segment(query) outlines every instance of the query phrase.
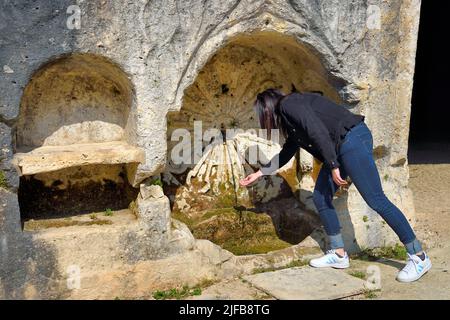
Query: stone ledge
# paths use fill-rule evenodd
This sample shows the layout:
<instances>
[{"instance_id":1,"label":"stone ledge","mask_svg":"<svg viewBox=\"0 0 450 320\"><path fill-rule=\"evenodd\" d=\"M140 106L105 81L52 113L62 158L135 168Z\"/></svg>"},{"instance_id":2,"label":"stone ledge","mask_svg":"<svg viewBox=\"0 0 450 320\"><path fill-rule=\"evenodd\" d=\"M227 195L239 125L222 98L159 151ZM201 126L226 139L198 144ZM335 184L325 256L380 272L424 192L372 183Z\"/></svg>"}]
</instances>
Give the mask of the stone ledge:
<instances>
[{"instance_id":1,"label":"stone ledge","mask_svg":"<svg viewBox=\"0 0 450 320\"><path fill-rule=\"evenodd\" d=\"M76 144L65 146L45 146L37 148L27 153L16 153L12 161L20 175L31 175L46 172L50 172L71 167L98 164L108 164L143 163L145 159L145 155L144 150L121 141L116 141L112 142L83 144Z\"/></svg>"}]
</instances>

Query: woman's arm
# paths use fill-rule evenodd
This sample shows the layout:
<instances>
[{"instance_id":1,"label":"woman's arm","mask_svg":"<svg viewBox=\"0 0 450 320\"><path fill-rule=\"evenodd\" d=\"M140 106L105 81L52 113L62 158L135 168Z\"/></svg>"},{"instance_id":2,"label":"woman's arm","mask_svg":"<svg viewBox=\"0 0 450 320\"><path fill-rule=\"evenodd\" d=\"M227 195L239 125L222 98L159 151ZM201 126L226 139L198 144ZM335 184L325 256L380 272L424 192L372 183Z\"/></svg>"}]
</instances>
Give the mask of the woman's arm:
<instances>
[{"instance_id":1,"label":"woman's arm","mask_svg":"<svg viewBox=\"0 0 450 320\"><path fill-rule=\"evenodd\" d=\"M295 154L298 149L297 144L293 140L288 137L285 142L280 152L274 156L272 158L267 164L261 166L261 171L263 175L271 175L277 170L285 165Z\"/></svg>"},{"instance_id":2,"label":"woman's arm","mask_svg":"<svg viewBox=\"0 0 450 320\"><path fill-rule=\"evenodd\" d=\"M246 186L254 182L260 177L264 175L270 175L274 173L278 169L285 165L295 154L298 148L296 143L291 139L288 138L285 142L280 152L274 156L272 158L268 164L261 166L261 169L256 172L249 175L245 178L239 181L241 186Z\"/></svg>"}]
</instances>

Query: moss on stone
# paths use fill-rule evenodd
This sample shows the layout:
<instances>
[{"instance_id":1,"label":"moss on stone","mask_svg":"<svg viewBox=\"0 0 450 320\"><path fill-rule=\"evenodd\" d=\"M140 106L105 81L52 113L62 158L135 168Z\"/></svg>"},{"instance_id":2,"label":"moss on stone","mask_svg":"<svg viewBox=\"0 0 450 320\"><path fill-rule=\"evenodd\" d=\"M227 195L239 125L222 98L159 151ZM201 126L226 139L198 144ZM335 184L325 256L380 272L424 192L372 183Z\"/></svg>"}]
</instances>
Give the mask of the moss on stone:
<instances>
[{"instance_id":1,"label":"moss on stone","mask_svg":"<svg viewBox=\"0 0 450 320\"><path fill-rule=\"evenodd\" d=\"M175 214L174 218L178 219L187 224L196 238L207 239L221 246L225 249L237 255L254 254L264 253L289 247L291 244L279 239L271 219L267 214L244 211L240 212L232 208L221 208L217 209L205 211L199 218L191 219L182 214Z\"/></svg>"},{"instance_id":2,"label":"moss on stone","mask_svg":"<svg viewBox=\"0 0 450 320\"><path fill-rule=\"evenodd\" d=\"M45 219L41 220L29 220L24 223L24 231L35 231L50 228L57 228L73 226L80 226L99 225L103 225L112 224L112 221L108 220L100 219L94 219L90 221L79 221L67 219Z\"/></svg>"},{"instance_id":3,"label":"moss on stone","mask_svg":"<svg viewBox=\"0 0 450 320\"><path fill-rule=\"evenodd\" d=\"M153 179L150 183L150 185L156 185L162 187L163 187L163 184L160 178L157 178Z\"/></svg>"},{"instance_id":4,"label":"moss on stone","mask_svg":"<svg viewBox=\"0 0 450 320\"><path fill-rule=\"evenodd\" d=\"M179 211L172 211L171 217L187 225L187 226L192 232L192 228L195 220L187 215Z\"/></svg>"},{"instance_id":5,"label":"moss on stone","mask_svg":"<svg viewBox=\"0 0 450 320\"><path fill-rule=\"evenodd\" d=\"M227 185L223 183L219 183L219 191L218 196L215 202L216 207L219 208L227 208L232 207L237 204L236 203L236 196L237 198L240 203L243 199L238 195L240 194L235 193L233 189L233 186ZM237 180L236 183L238 183Z\"/></svg>"},{"instance_id":6,"label":"moss on stone","mask_svg":"<svg viewBox=\"0 0 450 320\"><path fill-rule=\"evenodd\" d=\"M6 189L8 187L7 182L5 175L3 171L0 171L0 186L1 188L5 188Z\"/></svg>"}]
</instances>

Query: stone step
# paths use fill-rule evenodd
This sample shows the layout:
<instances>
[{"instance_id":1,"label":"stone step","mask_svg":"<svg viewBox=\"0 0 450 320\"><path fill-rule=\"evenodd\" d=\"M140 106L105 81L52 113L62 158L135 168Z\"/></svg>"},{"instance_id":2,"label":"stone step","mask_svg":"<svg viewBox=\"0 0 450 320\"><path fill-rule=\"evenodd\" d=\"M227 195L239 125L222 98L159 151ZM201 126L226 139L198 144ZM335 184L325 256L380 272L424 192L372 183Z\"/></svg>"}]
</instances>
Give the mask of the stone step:
<instances>
[{"instance_id":1,"label":"stone step","mask_svg":"<svg viewBox=\"0 0 450 320\"><path fill-rule=\"evenodd\" d=\"M284 300L326 300L339 299L348 297L363 293L366 289L365 285L365 281L349 275L345 270L340 270L328 268L319 269L306 266L285 269L246 276L243 278L258 289L277 299Z\"/></svg>"}]
</instances>

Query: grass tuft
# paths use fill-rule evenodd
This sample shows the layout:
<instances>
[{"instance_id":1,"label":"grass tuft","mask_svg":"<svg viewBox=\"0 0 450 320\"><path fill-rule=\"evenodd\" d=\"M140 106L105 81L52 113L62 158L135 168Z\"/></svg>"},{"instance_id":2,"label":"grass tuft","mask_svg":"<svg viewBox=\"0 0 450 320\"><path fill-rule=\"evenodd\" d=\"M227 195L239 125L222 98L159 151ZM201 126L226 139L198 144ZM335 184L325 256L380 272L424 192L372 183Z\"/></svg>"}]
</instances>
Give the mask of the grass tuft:
<instances>
[{"instance_id":1,"label":"grass tuft","mask_svg":"<svg viewBox=\"0 0 450 320\"><path fill-rule=\"evenodd\" d=\"M371 290L367 289L364 291L364 295L366 299L374 299L378 297L377 292L380 290Z\"/></svg>"},{"instance_id":2,"label":"grass tuft","mask_svg":"<svg viewBox=\"0 0 450 320\"><path fill-rule=\"evenodd\" d=\"M366 279L366 273L365 273L361 271L355 270L356 271L352 271L348 273L350 275L357 278L364 280Z\"/></svg>"},{"instance_id":3,"label":"grass tuft","mask_svg":"<svg viewBox=\"0 0 450 320\"><path fill-rule=\"evenodd\" d=\"M370 249L364 249L360 252L351 256L353 259L357 259L365 261L376 261L382 258L389 259L402 260L406 260L407 254L406 248L403 245L397 244L396 245Z\"/></svg>"},{"instance_id":4,"label":"grass tuft","mask_svg":"<svg viewBox=\"0 0 450 320\"><path fill-rule=\"evenodd\" d=\"M174 288L167 290L158 290L154 292L153 293L153 298L157 300L177 299L177 300L188 297L189 296L196 296L201 295L202 289L199 287L190 288L189 286L184 286L181 288Z\"/></svg>"},{"instance_id":5,"label":"grass tuft","mask_svg":"<svg viewBox=\"0 0 450 320\"><path fill-rule=\"evenodd\" d=\"M308 265L308 261L306 260L301 260L295 260L283 266L279 267L275 267L259 268L254 269L252 273L255 274L269 272L285 269L289 268L305 266L306 265Z\"/></svg>"},{"instance_id":6,"label":"grass tuft","mask_svg":"<svg viewBox=\"0 0 450 320\"><path fill-rule=\"evenodd\" d=\"M198 296L202 294L202 289L211 286L219 281L212 279L206 278L201 280L198 284L192 287L185 285L180 288L174 288L167 290L158 290L154 291L152 295L154 299L158 300L177 299L177 300L185 298L189 296Z\"/></svg>"},{"instance_id":7,"label":"grass tuft","mask_svg":"<svg viewBox=\"0 0 450 320\"><path fill-rule=\"evenodd\" d=\"M150 183L150 185L156 185L162 187L163 187L163 184L160 178L155 178L157 179L153 179Z\"/></svg>"}]
</instances>

